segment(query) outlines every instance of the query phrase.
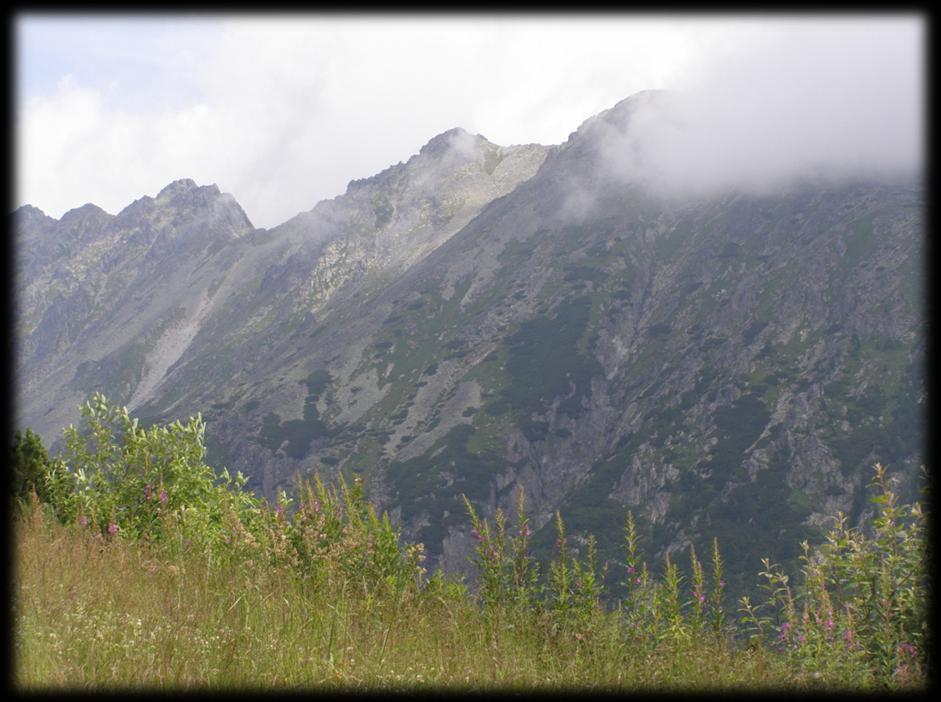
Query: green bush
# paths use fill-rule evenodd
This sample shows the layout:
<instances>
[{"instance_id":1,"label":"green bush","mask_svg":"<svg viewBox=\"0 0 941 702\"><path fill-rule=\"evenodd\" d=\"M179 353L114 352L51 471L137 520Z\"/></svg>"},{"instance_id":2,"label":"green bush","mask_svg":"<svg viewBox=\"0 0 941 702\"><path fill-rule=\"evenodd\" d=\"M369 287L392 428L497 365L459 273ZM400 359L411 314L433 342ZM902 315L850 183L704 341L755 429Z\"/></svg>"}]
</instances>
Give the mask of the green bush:
<instances>
[{"instance_id":1,"label":"green bush","mask_svg":"<svg viewBox=\"0 0 941 702\"><path fill-rule=\"evenodd\" d=\"M145 429L129 416L127 409L111 405L102 394L97 393L81 407L82 430L70 425L64 432L65 448L57 459L49 462L43 480L41 495L61 521L96 529L112 538L117 534L157 541L164 540L169 522L178 523L187 539L218 550L223 538L227 512L233 511L240 521L251 522L260 520L260 501L243 488L247 479L239 473L234 477L224 470L218 475L204 460L206 451L204 443L205 424L199 414L184 424L177 421L165 426L155 425Z\"/></svg>"},{"instance_id":2,"label":"green bush","mask_svg":"<svg viewBox=\"0 0 941 702\"><path fill-rule=\"evenodd\" d=\"M35 492L40 499L46 498L43 476L49 469L50 461L47 451L39 436L28 429L16 432L10 454L11 480L11 495L15 498L25 498Z\"/></svg>"},{"instance_id":3,"label":"green bush","mask_svg":"<svg viewBox=\"0 0 941 702\"><path fill-rule=\"evenodd\" d=\"M848 528L846 516L839 512L824 544L814 549L804 541L802 579L794 591L779 567L765 560L762 576L768 596L764 604L754 607L746 597L741 602L742 619L757 637L775 635L777 644L803 672L817 676L837 676L856 685L888 687L927 676L927 607L929 587L925 526L926 514L919 502L901 507L883 466L876 464L873 478L875 515L867 527Z\"/></svg>"}]
</instances>

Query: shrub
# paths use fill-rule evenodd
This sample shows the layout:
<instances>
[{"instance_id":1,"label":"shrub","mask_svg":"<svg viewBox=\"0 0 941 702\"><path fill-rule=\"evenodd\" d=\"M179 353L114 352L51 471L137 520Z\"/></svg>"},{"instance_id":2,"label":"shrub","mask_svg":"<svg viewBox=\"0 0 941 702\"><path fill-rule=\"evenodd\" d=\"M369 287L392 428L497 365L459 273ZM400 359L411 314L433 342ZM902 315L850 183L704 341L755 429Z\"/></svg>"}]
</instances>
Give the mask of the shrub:
<instances>
[{"instance_id":1,"label":"shrub","mask_svg":"<svg viewBox=\"0 0 941 702\"><path fill-rule=\"evenodd\" d=\"M818 677L834 676L859 685L892 686L927 675L927 621L928 581L925 527L926 515L920 503L900 507L883 465L876 463L872 485L877 493L872 499L877 511L869 526L848 528L846 515L839 513L823 544L814 549L805 541L802 545L802 582L793 592L786 574L766 559L761 577L769 597L763 605L753 606L746 597L742 601L743 620L757 637L775 637L775 642L804 673Z\"/></svg>"},{"instance_id":2,"label":"shrub","mask_svg":"<svg viewBox=\"0 0 941 702\"><path fill-rule=\"evenodd\" d=\"M46 498L44 482L42 478L49 469L50 461L47 451L39 436L28 429L16 432L10 454L11 480L11 493L14 498L27 498L30 494L35 493L42 499Z\"/></svg>"}]
</instances>

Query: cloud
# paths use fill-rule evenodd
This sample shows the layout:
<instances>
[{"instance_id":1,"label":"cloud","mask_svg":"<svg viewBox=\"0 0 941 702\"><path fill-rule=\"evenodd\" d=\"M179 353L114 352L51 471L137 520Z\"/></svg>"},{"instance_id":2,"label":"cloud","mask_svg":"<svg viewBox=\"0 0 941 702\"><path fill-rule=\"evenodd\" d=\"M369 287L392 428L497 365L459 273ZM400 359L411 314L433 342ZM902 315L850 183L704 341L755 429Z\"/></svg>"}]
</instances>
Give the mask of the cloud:
<instances>
[{"instance_id":1,"label":"cloud","mask_svg":"<svg viewBox=\"0 0 941 702\"><path fill-rule=\"evenodd\" d=\"M45 47L41 33L27 34L17 113L17 197L55 216L90 201L114 213L144 194L153 195L172 180L187 177L232 193L256 226L270 227L343 192L349 180L367 177L411 156L434 135L457 126L501 144L561 143L584 119L646 88L677 88L689 95L689 106L661 124L655 119L626 138L613 134L611 168L625 172L637 165L622 155L647 144L645 177L694 190L712 182L772 182L774 176L804 170L813 157L851 169L853 157L860 168L908 164L922 149L916 134L920 39L917 21L826 22L738 21L619 16L527 17L292 16L204 17L190 26L183 17L158 28L145 17L121 22L119 45L112 43L118 29L112 26L97 42L94 18L83 20L81 35L59 22L60 56L43 65L57 80L38 81L36 64ZM136 25L142 33L139 69L134 52Z\"/></svg>"},{"instance_id":2,"label":"cloud","mask_svg":"<svg viewBox=\"0 0 941 702\"><path fill-rule=\"evenodd\" d=\"M911 176L921 169L924 149L923 40L920 23L910 20L824 21L812 25L787 23L772 27L743 25L734 47L718 54L676 92L641 102L623 129L606 124L604 153L609 170L625 179L642 182L658 192L681 197L706 195L731 189L767 194L806 179L891 178Z\"/></svg>"},{"instance_id":3,"label":"cloud","mask_svg":"<svg viewBox=\"0 0 941 702\"><path fill-rule=\"evenodd\" d=\"M685 35L666 23L633 18L471 17L319 17L315 15L201 19L187 30L183 19L157 25L144 18L98 27L91 17L75 24L60 19L51 29L39 23L23 33L17 148L18 201L35 204L54 216L91 200L113 213L143 194L154 194L169 181L186 176L233 193L257 226L273 226L325 199L342 193L350 179L367 177L417 152L432 136L457 126L501 144L561 142L586 116L679 70ZM77 74L69 86L40 79L62 67ZM137 40L142 48L137 58L131 50ZM156 51L161 61L146 58Z\"/></svg>"}]
</instances>

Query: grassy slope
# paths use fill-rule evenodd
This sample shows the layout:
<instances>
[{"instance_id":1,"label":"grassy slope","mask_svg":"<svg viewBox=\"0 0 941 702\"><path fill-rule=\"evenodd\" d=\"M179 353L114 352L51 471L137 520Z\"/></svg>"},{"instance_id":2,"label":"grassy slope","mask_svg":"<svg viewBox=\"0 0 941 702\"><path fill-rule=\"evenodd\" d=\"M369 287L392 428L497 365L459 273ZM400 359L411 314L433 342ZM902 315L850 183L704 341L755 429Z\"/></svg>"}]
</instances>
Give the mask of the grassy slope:
<instances>
[{"instance_id":1,"label":"grassy slope","mask_svg":"<svg viewBox=\"0 0 941 702\"><path fill-rule=\"evenodd\" d=\"M550 627L511 628L480 614L468 599L411 597L400 603L373 601L362 597L352 582L330 583L316 589L290 573L272 569L214 568L198 559L184 557L175 563L155 561L141 547L120 541L106 547L57 525L19 526L16 547L16 596L15 683L24 687L144 686L157 687L338 685L369 688L422 685L467 687L564 685L598 687L779 685L789 681L785 669L771 661L698 642L683 650L637 651L608 633L591 643L552 635Z\"/></svg>"},{"instance_id":2,"label":"grassy slope","mask_svg":"<svg viewBox=\"0 0 941 702\"><path fill-rule=\"evenodd\" d=\"M673 688L700 689L792 687L801 683L782 658L766 648L744 649L708 638L657 643L628 636L610 615L588 634L564 633L549 619L515 618L501 610L485 613L456 585L405 591L398 602L367 596L361 583L341 578L314 583L283 567L212 564L192 553L174 558L156 558L144 544L117 539L109 544L35 515L17 520L15 532L15 686L28 689L95 687L158 688L332 686L359 688L546 688L573 687L604 689Z\"/></svg>"}]
</instances>

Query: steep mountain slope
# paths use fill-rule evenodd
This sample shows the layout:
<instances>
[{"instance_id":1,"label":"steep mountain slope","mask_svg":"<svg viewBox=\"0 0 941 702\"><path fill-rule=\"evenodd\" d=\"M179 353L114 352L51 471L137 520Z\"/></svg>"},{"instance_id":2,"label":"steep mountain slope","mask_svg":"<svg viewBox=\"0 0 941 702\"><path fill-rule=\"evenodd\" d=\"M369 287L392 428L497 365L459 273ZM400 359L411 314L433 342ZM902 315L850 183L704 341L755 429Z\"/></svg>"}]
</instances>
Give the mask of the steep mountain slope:
<instances>
[{"instance_id":1,"label":"steep mountain slope","mask_svg":"<svg viewBox=\"0 0 941 702\"><path fill-rule=\"evenodd\" d=\"M52 432L72 406L41 416L46 407L100 386L145 417L167 419L204 411L213 460L246 473L269 496L298 472L363 473L374 496L400 520L408 536L425 542L433 562L461 571L471 544L462 493L487 511L510 506L518 488L525 487L540 550L552 546L551 514L560 509L577 546L586 531L597 534L602 557L616 558L627 509L638 515L652 555L720 537L733 577L754 573L761 556L792 560L799 539L815 537L823 515L840 508L858 517L871 461L880 460L913 477L922 458L924 390L923 193L920 183L806 183L769 197L736 193L685 201L656 197L611 161L612 135L629 133L637 106L657 96L642 93L589 120L560 147L499 147L457 129L434 138L419 154L270 231L251 230L226 207L220 220L159 214L180 225L191 245L161 276L142 252L105 271L100 253L132 238L119 220L87 206L56 223L33 209L20 209L21 331L25 423ZM87 313L84 300L108 300Z\"/></svg>"},{"instance_id":2,"label":"steep mountain slope","mask_svg":"<svg viewBox=\"0 0 941 702\"><path fill-rule=\"evenodd\" d=\"M212 255L253 229L246 216L231 196L220 193L215 186L197 187L192 181L184 180L167 185L155 198L143 197L113 217L91 204L68 212L57 222L33 208L23 208L14 214L18 230L15 293L17 305L17 407L25 421L45 432L56 431L75 417L75 407L92 392L105 387L118 402L129 402L138 388L154 386L162 367L173 360L175 348L199 321L211 292L212 271L226 268L227 260Z\"/></svg>"},{"instance_id":3,"label":"steep mountain slope","mask_svg":"<svg viewBox=\"0 0 941 702\"><path fill-rule=\"evenodd\" d=\"M263 341L278 337L287 325L302 326L340 288L393 276L465 225L483 205L530 176L545 156L545 148L537 145L500 147L462 130L451 130L431 140L417 156L368 180L352 182L347 195L328 201L272 230L255 230L231 196L184 179L168 186L155 198L144 197L113 217L91 204L71 211L57 221L26 205L13 215L18 238L16 267L18 408L23 421L49 437L77 416L75 408L86 394L98 389L136 410L159 395L167 409L168 372L193 358L207 370L195 390L196 400L227 395L233 367L237 373L265 354ZM184 372L182 386L191 385Z\"/></svg>"}]
</instances>

